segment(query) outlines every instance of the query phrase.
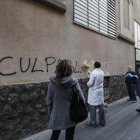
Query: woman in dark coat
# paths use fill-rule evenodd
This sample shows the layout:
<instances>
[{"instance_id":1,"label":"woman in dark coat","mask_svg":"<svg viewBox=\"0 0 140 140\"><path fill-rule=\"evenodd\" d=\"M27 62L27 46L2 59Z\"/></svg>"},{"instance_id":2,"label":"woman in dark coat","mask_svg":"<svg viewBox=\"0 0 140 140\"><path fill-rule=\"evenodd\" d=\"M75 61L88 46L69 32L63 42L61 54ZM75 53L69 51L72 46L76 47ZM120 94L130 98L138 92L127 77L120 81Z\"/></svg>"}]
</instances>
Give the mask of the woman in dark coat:
<instances>
[{"instance_id":1,"label":"woman in dark coat","mask_svg":"<svg viewBox=\"0 0 140 140\"><path fill-rule=\"evenodd\" d=\"M138 75L137 88L136 86L137 92L137 97L138 95L140 99L140 67L138 70ZM138 112L140 112L140 108L135 110Z\"/></svg>"},{"instance_id":2,"label":"woman in dark coat","mask_svg":"<svg viewBox=\"0 0 140 140\"><path fill-rule=\"evenodd\" d=\"M85 101L85 99L82 92L77 80L72 76L72 66L71 66L69 61L67 60L62 60L59 64L56 71L56 77L51 77L50 80L48 88L47 98L48 112L50 115L49 128L53 130L52 135L50 140L58 140L59 135L61 131L62 130L66 130L66 140L73 140L74 136L75 127L77 123L71 121L69 116L70 112L70 109L71 95L73 91L84 101Z\"/></svg>"}]
</instances>

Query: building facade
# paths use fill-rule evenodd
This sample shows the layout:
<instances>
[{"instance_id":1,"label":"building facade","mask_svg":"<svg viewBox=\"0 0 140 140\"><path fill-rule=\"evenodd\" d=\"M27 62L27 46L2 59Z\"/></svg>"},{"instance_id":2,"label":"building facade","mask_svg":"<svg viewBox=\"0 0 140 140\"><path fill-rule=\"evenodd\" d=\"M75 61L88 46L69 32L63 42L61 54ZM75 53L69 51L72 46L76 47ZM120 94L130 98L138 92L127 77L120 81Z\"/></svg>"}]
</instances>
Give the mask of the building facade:
<instances>
[{"instance_id":1,"label":"building facade","mask_svg":"<svg viewBox=\"0 0 140 140\"><path fill-rule=\"evenodd\" d=\"M137 73L138 71L138 70L140 67L140 19L139 12L140 12L138 7L140 7L140 3L138 1L134 1L134 14L135 12L134 19L134 31L135 45L135 58L136 62L135 60L135 67Z\"/></svg>"},{"instance_id":2,"label":"building facade","mask_svg":"<svg viewBox=\"0 0 140 140\"><path fill-rule=\"evenodd\" d=\"M0 139L16 139L20 139L42 130L47 129L48 120L46 103L47 87L50 76L55 76L56 67L60 60L65 59L70 60L73 67L74 76L78 79L84 93L87 98L87 88L86 84L88 79L86 70L83 65L86 63L91 71L93 68L93 63L96 61L100 61L105 75L104 89L107 102L112 102L121 98L127 95L125 87L124 78L128 66L131 65L135 71L135 64L137 70L140 65L140 49L139 45L140 35L140 18L139 14L140 4L139 0L10 0L0 1L0 30L0 49L1 47L0 56L0 107L1 111L0 116L0 131L1 129Z\"/></svg>"}]
</instances>

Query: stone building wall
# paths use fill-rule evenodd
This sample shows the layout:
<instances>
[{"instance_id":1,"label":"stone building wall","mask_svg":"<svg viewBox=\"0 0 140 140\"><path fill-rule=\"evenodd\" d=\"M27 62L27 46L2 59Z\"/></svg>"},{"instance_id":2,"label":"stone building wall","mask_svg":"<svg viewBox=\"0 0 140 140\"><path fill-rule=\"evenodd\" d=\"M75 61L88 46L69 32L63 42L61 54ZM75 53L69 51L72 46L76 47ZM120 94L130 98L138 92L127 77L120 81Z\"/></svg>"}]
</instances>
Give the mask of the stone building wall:
<instances>
[{"instance_id":1,"label":"stone building wall","mask_svg":"<svg viewBox=\"0 0 140 140\"><path fill-rule=\"evenodd\" d=\"M48 123L49 117L47 111L47 106L46 99L48 82L43 82L41 83L32 83L24 84L10 85L0 86L0 111L1 109L0 116L0 140L19 140L35 133L39 132L48 128ZM110 77L109 87L110 89L110 98L106 99L106 102L110 103L126 96L127 94L124 82L124 76L122 75L116 75ZM87 97L88 89L86 85L88 79L79 79L79 82L83 92L87 100Z\"/></svg>"}]
</instances>

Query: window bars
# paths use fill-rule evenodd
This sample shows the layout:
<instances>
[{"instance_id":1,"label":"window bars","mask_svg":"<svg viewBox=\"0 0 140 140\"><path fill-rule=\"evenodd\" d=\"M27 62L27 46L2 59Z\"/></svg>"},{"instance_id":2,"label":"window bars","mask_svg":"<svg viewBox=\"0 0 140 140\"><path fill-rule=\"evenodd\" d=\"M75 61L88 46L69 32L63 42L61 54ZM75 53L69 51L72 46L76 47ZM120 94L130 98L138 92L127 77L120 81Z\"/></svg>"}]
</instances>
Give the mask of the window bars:
<instances>
[{"instance_id":1,"label":"window bars","mask_svg":"<svg viewBox=\"0 0 140 140\"><path fill-rule=\"evenodd\" d=\"M106 35L112 38L116 38L116 25L115 8L115 0L74 0L74 22L81 25L93 30L94 30L101 33L102 34Z\"/></svg>"},{"instance_id":2,"label":"window bars","mask_svg":"<svg viewBox=\"0 0 140 140\"><path fill-rule=\"evenodd\" d=\"M135 35L135 48L136 48L140 49L140 24L139 24L135 21L134 21Z\"/></svg>"}]
</instances>

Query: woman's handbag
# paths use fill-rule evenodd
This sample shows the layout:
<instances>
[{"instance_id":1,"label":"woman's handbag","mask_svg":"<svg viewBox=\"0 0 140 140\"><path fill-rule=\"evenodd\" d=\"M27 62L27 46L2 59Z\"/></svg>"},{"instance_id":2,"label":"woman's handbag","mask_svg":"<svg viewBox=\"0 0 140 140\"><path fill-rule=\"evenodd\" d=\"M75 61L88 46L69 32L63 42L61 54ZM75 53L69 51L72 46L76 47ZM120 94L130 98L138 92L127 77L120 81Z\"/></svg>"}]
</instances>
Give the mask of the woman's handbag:
<instances>
[{"instance_id":1,"label":"woman's handbag","mask_svg":"<svg viewBox=\"0 0 140 140\"><path fill-rule=\"evenodd\" d=\"M70 117L71 121L75 122L79 123L77 122L82 122L83 121L88 117L88 113L84 103L82 99L80 99L80 97L74 93L74 89L73 88L72 99L71 97L70 112Z\"/></svg>"}]
</instances>

